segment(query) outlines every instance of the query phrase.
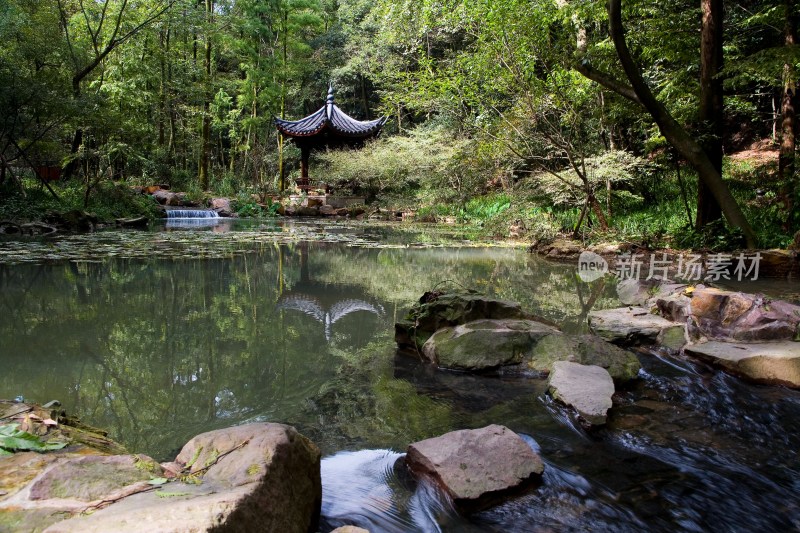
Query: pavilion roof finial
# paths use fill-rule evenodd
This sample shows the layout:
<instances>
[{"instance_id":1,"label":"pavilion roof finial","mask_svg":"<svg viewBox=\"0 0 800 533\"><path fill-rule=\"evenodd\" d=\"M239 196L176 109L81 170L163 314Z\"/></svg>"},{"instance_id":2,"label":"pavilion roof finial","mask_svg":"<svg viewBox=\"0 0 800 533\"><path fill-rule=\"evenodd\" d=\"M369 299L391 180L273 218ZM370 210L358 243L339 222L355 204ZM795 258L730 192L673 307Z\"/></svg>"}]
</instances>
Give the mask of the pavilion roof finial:
<instances>
[{"instance_id":1,"label":"pavilion roof finial","mask_svg":"<svg viewBox=\"0 0 800 533\"><path fill-rule=\"evenodd\" d=\"M334 103L334 95L335 91L332 82L329 82L329 87L326 102L330 104Z\"/></svg>"}]
</instances>

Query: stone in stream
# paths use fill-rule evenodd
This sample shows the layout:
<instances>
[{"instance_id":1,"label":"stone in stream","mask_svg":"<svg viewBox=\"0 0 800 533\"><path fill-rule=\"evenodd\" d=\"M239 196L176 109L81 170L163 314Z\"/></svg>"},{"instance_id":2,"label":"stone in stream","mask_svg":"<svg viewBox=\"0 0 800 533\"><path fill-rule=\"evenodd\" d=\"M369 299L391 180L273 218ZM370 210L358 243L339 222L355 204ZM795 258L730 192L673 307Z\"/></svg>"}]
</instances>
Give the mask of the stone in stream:
<instances>
[{"instance_id":1,"label":"stone in stream","mask_svg":"<svg viewBox=\"0 0 800 533\"><path fill-rule=\"evenodd\" d=\"M521 437L506 427L499 425L491 425L480 429L455 431L408 445L406 464L414 475L428 477L444 489L459 510L465 512L481 510L539 478L544 470L544 465L541 459Z\"/></svg>"},{"instance_id":2,"label":"stone in stream","mask_svg":"<svg viewBox=\"0 0 800 533\"><path fill-rule=\"evenodd\" d=\"M441 328L455 326L482 319L531 319L546 322L523 310L518 303L492 298L475 292L449 293L442 291L430 291L425 293L411 309L405 319L395 324L395 338L399 348L419 352L429 337Z\"/></svg>"},{"instance_id":3,"label":"stone in stream","mask_svg":"<svg viewBox=\"0 0 800 533\"><path fill-rule=\"evenodd\" d=\"M497 320L484 319L469 322L458 326L442 328L434 333L423 346L422 353L425 358L441 368L479 372L504 367L543 374L549 373L554 362L567 360L584 364L595 364L607 369L617 383L621 384L637 377L641 365L635 355L592 335L573 336L567 335L550 326L531 320L519 320L513 319Z\"/></svg>"},{"instance_id":4,"label":"stone in stream","mask_svg":"<svg viewBox=\"0 0 800 533\"><path fill-rule=\"evenodd\" d=\"M234 216L234 211L231 204L231 200L229 198L220 197L216 198L211 198L209 204L210 208L217 212L220 217L230 217Z\"/></svg>"},{"instance_id":5,"label":"stone in stream","mask_svg":"<svg viewBox=\"0 0 800 533\"><path fill-rule=\"evenodd\" d=\"M439 329L426 341L422 348L423 355L431 362L443 368L476 371L485 370L505 365L520 364L523 359L540 340L551 335L562 335L555 328L530 320L508 319L504 320L490 319L470 321L465 324Z\"/></svg>"},{"instance_id":6,"label":"stone in stream","mask_svg":"<svg viewBox=\"0 0 800 533\"><path fill-rule=\"evenodd\" d=\"M695 339L705 338L710 339L744 341L766 341L789 340L794 338L800 326L800 306L779 300L770 300L761 295L726 291L708 287L698 286L692 294L689 328L690 336Z\"/></svg>"},{"instance_id":7,"label":"stone in stream","mask_svg":"<svg viewBox=\"0 0 800 533\"><path fill-rule=\"evenodd\" d=\"M96 455L80 456L66 450L55 455L45 454L42 461L28 453L0 459L0 472L7 464L31 480L20 490L0 496L0 529L87 533L91 532L162 531L282 531L302 533L317 530L321 501L320 453L316 446L290 426L260 422L201 434L190 441L167 470L145 456L117 455ZM164 478L175 475L175 469L180 475L180 479L167 482ZM156 477L156 484L147 483Z\"/></svg>"},{"instance_id":8,"label":"stone in stream","mask_svg":"<svg viewBox=\"0 0 800 533\"><path fill-rule=\"evenodd\" d=\"M660 316L651 313L643 307L624 307L626 308L609 309L589 312L588 319L590 329L596 334L608 341L621 346L650 345L656 344L660 337L672 340L674 349L681 346L674 346L675 341L683 338L684 325L667 320ZM674 328L675 332L667 331Z\"/></svg>"},{"instance_id":9,"label":"stone in stream","mask_svg":"<svg viewBox=\"0 0 800 533\"><path fill-rule=\"evenodd\" d=\"M553 369L548 380L548 389L553 398L575 409L580 417L591 425L602 425L606 423L608 410L612 407L612 397L615 391L613 380L607 371L599 366L585 365L564 361L554 362Z\"/></svg>"},{"instance_id":10,"label":"stone in stream","mask_svg":"<svg viewBox=\"0 0 800 533\"><path fill-rule=\"evenodd\" d=\"M784 385L795 388L800 388L800 342L786 341L777 342L745 343L712 341L685 347L685 353L709 362L724 369L733 374L741 376L760 383Z\"/></svg>"}]
</instances>

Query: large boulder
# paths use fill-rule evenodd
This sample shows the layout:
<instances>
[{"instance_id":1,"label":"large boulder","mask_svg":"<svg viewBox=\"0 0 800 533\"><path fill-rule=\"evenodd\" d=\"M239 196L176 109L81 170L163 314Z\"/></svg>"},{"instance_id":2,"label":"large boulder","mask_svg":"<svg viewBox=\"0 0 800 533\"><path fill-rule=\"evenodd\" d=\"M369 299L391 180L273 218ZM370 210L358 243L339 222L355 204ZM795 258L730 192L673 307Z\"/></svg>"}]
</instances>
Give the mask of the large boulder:
<instances>
[{"instance_id":1,"label":"large boulder","mask_svg":"<svg viewBox=\"0 0 800 533\"><path fill-rule=\"evenodd\" d=\"M711 341L700 344L692 345L685 347L685 353L706 361L731 373L760 383L784 385L795 388L800 388L800 342L787 341L754 343L742 343Z\"/></svg>"},{"instance_id":2,"label":"large boulder","mask_svg":"<svg viewBox=\"0 0 800 533\"><path fill-rule=\"evenodd\" d=\"M406 463L413 474L430 478L449 494L457 508L465 512L476 511L487 507L512 492L539 478L544 470L544 465L541 459L521 437L506 427L498 425L492 425L479 429L454 431L438 437L428 439L411 444L407 449Z\"/></svg>"},{"instance_id":3,"label":"large boulder","mask_svg":"<svg viewBox=\"0 0 800 533\"><path fill-rule=\"evenodd\" d=\"M637 377L641 365L634 354L619 348L594 335L572 336L566 335L551 326L531 320L507 319L501 320L483 319L456 326L443 328L435 332L422 347L422 354L425 359L441 368L479 372L503 367L510 372L515 371L549 374L555 361L570 361L586 364L595 364L607 369L617 383L624 383Z\"/></svg>"},{"instance_id":4,"label":"large boulder","mask_svg":"<svg viewBox=\"0 0 800 533\"><path fill-rule=\"evenodd\" d=\"M615 391L613 380L608 372L602 367L591 365L583 365L576 363L564 361L558 361L553 364L553 368L548 380L548 390L553 398L576 410L581 419L592 425L602 425L606 423L608 410L612 407L612 397Z\"/></svg>"},{"instance_id":5,"label":"large boulder","mask_svg":"<svg viewBox=\"0 0 800 533\"><path fill-rule=\"evenodd\" d=\"M710 339L744 341L759 341L790 340L794 338L800 324L800 306L777 300L771 300L761 295L747 294L700 286L691 294L689 332L693 339Z\"/></svg>"},{"instance_id":6,"label":"large boulder","mask_svg":"<svg viewBox=\"0 0 800 533\"><path fill-rule=\"evenodd\" d=\"M174 532L197 531L283 531L303 533L317 530L321 500L320 453L316 446L288 425L260 423L214 431L197 436L186 445L173 463L158 464L144 456L116 455L65 456L41 465L42 471L35 476L28 486L0 502L0 524L12 524L16 527L49 532L132 532L141 530ZM25 470L33 459L15 454L13 458L18 469Z\"/></svg>"},{"instance_id":7,"label":"large boulder","mask_svg":"<svg viewBox=\"0 0 800 533\"><path fill-rule=\"evenodd\" d=\"M508 319L503 320L491 319L483 319L469 322L465 324L439 329L426 341L422 348L423 355L431 362L443 368L473 371L485 370L505 365L519 364L540 340L551 335L562 335L559 331L550 326L530 320Z\"/></svg>"},{"instance_id":8,"label":"large boulder","mask_svg":"<svg viewBox=\"0 0 800 533\"><path fill-rule=\"evenodd\" d=\"M595 335L587 335L578 336L560 335L552 335L542 339L535 347L526 361L527 366L531 369L543 373L548 373L552 371L554 363L558 361L567 361L584 365L593 365L598 366L606 370L616 384L621 385L638 377L641 365L635 354L610 343Z\"/></svg>"},{"instance_id":9,"label":"large boulder","mask_svg":"<svg viewBox=\"0 0 800 533\"><path fill-rule=\"evenodd\" d=\"M217 212L219 216L224 217L230 217L234 216L234 211L231 204L231 199L222 197L218 197L216 198L211 198L209 204L211 209Z\"/></svg>"},{"instance_id":10,"label":"large boulder","mask_svg":"<svg viewBox=\"0 0 800 533\"><path fill-rule=\"evenodd\" d=\"M474 292L450 293L439 291L430 291L425 293L411 309L404 320L395 324L395 338L400 348L419 351L432 334L442 328L455 326L482 319L537 319L532 315L524 311L518 303L493 298Z\"/></svg>"},{"instance_id":11,"label":"large boulder","mask_svg":"<svg viewBox=\"0 0 800 533\"><path fill-rule=\"evenodd\" d=\"M167 206L186 206L186 194L181 192L175 192L162 189L158 189L152 193L152 196L159 204Z\"/></svg>"},{"instance_id":12,"label":"large boulder","mask_svg":"<svg viewBox=\"0 0 800 533\"><path fill-rule=\"evenodd\" d=\"M685 328L684 324L672 322L641 307L626 307L621 308L591 311L588 316L589 325L591 330L605 340L622 346L653 345L658 343L665 344L670 344L672 349L679 349L683 343Z\"/></svg>"}]
</instances>

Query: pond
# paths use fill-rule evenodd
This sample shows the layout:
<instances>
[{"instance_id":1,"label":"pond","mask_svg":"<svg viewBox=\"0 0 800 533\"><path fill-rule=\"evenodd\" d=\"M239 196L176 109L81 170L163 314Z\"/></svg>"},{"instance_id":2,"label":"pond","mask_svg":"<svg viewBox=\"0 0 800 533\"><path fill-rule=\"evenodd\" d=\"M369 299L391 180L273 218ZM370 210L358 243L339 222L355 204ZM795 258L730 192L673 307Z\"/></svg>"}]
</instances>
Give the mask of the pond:
<instances>
[{"instance_id":1,"label":"pond","mask_svg":"<svg viewBox=\"0 0 800 533\"><path fill-rule=\"evenodd\" d=\"M0 397L44 402L56 399L86 422L104 428L131 450L169 461L189 438L198 433L245 422L266 421L292 424L323 450L323 530L351 522L373 531L631 531L654 530L724 531L800 529L800 392L748 384L696 362L651 352L638 353L644 367L637 384L621 392L609 426L587 434L567 411L547 399L544 381L466 375L434 370L394 351L393 324L423 292L435 287L467 287L515 301L573 333L585 332L587 311L616 305L613 283L602 279L589 284L579 281L574 266L548 262L519 249L468 244L456 231L395 229L387 225L225 221L207 226L184 223L147 232L107 232L45 240L0 242L0 364ZM546 468L542 485L503 505L468 518L458 517L430 487L416 486L393 465L409 443L457 429L481 427L500 423L523 435L545 458Z\"/></svg>"}]
</instances>

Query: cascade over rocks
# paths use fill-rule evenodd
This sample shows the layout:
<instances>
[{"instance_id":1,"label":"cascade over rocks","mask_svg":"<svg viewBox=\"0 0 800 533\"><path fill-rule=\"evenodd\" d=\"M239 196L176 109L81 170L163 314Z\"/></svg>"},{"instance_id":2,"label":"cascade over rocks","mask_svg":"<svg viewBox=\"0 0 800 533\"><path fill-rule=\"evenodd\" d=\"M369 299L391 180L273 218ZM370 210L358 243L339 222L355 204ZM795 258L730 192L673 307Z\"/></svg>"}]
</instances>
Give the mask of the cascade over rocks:
<instances>
[{"instance_id":1,"label":"cascade over rocks","mask_svg":"<svg viewBox=\"0 0 800 533\"><path fill-rule=\"evenodd\" d=\"M540 457L519 435L502 425L491 425L480 429L455 431L409 445L405 462L414 475L428 477L448 493L458 509L463 512L471 512L486 508L514 491L523 488L538 479L544 471L544 465Z\"/></svg>"}]
</instances>

